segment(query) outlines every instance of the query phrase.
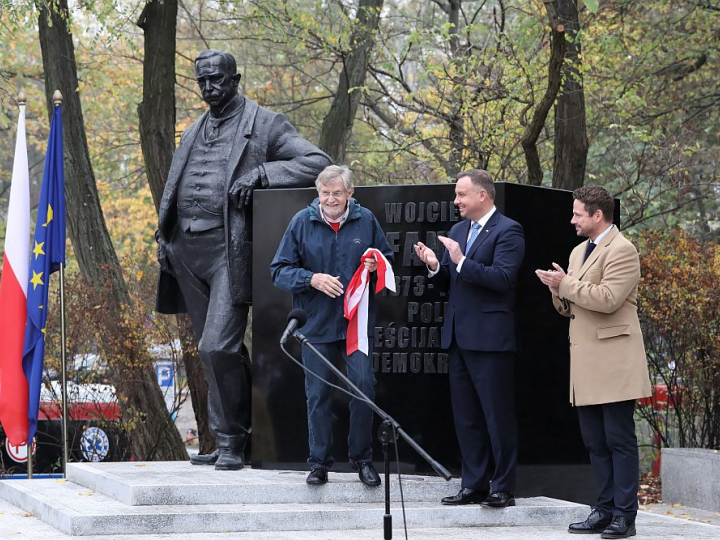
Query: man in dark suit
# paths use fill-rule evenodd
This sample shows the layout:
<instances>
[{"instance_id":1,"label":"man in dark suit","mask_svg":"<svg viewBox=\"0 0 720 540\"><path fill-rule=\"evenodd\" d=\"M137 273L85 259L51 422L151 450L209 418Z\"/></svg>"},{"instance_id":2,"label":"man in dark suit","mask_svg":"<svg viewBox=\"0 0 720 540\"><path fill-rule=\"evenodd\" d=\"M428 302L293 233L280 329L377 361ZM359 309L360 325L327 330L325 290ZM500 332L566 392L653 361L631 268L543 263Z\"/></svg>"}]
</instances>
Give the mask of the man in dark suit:
<instances>
[{"instance_id":1,"label":"man in dark suit","mask_svg":"<svg viewBox=\"0 0 720 540\"><path fill-rule=\"evenodd\" d=\"M495 191L492 179L487 171L473 169L457 174L455 204L465 220L455 225L447 237L438 237L446 249L440 264L435 253L421 242L415 246L416 255L428 266L430 277L450 290L442 337L442 347L450 350L449 374L454 421L462 456L462 480L460 493L442 499L443 504L458 505L478 503L490 507L515 506L514 491L516 478L517 438L514 405L514 353L516 349L515 320L515 289L518 272L524 256L524 235L521 225L498 212L494 205Z\"/></svg>"},{"instance_id":2,"label":"man in dark suit","mask_svg":"<svg viewBox=\"0 0 720 540\"><path fill-rule=\"evenodd\" d=\"M263 108L253 101L238 95L239 76L233 55L215 50L201 52L195 62L196 76L204 100L210 107L183 135L172 162L160 207L157 237L161 273L158 291L157 311L163 313L188 312L199 341L199 352L208 384L208 421L216 442L215 453L193 457L192 464L214 465L218 470L237 470L243 468L243 452L250 430L250 357L243 342L252 292L251 270L252 242L252 191L259 188L303 187L312 185L316 177L331 161L324 153L300 137L285 116Z\"/></svg>"}]
</instances>

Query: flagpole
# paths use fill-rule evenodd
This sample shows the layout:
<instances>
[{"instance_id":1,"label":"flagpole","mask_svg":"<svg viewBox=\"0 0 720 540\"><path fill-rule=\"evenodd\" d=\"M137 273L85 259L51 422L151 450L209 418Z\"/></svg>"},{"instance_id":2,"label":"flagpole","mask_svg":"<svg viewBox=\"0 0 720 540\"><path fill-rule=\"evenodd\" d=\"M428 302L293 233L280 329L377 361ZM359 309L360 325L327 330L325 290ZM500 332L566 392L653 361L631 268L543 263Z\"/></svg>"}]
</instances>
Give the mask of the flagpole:
<instances>
[{"instance_id":1,"label":"flagpole","mask_svg":"<svg viewBox=\"0 0 720 540\"><path fill-rule=\"evenodd\" d=\"M64 280L64 263L61 263L59 268L60 286L60 308L61 330L61 354L62 376L62 429L63 451L63 465L62 470L64 478L67 476L68 450L68 425L67 388L67 371L65 333L65 315Z\"/></svg>"},{"instance_id":2,"label":"flagpole","mask_svg":"<svg viewBox=\"0 0 720 540\"><path fill-rule=\"evenodd\" d=\"M61 385L62 402L62 434L63 454L62 468L63 476L67 478L67 464L69 460L68 441L68 421L67 376L66 345L65 318L64 270L64 262L59 265L60 290L61 354L62 386ZM62 106L62 95L60 91L56 90L53 95L53 103L55 107Z\"/></svg>"}]
</instances>

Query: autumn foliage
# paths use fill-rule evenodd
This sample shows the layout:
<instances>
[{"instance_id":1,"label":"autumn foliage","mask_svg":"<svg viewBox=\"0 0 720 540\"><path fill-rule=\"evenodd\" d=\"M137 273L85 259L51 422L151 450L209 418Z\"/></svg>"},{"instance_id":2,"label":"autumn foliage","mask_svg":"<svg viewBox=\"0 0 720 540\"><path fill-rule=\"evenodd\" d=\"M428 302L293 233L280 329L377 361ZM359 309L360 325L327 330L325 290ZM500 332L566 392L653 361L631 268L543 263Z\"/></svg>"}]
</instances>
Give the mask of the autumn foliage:
<instances>
[{"instance_id":1,"label":"autumn foliage","mask_svg":"<svg viewBox=\"0 0 720 540\"><path fill-rule=\"evenodd\" d=\"M154 378L150 382L141 374L148 369L154 373L154 348L162 347L164 360L173 360L175 373L180 374L180 351L175 336L177 331L172 325L173 319L159 316L153 312L156 274L143 271L146 266L145 257L129 256L122 261L126 272L125 277L132 303L118 312L113 309L108 289L104 291L90 288L79 273L68 274L65 287L66 343L69 380L79 384L88 385L99 383L112 385L122 413L120 418L104 418L106 424L109 420L116 429L129 437L132 442L136 427L147 420L148 411L144 404L130 399L128 390L131 386L155 384ZM47 348L45 362L46 374L45 385L50 389L50 379L59 378L60 371L60 329L59 299L57 293L50 301ZM132 454L152 460L158 442L149 441L145 449L132 448ZM180 408L180 394L172 412L162 411L168 416L162 424L165 429L176 429L170 417ZM97 360L86 366L81 360L97 354ZM101 426L104 419L99 418Z\"/></svg>"},{"instance_id":2,"label":"autumn foliage","mask_svg":"<svg viewBox=\"0 0 720 540\"><path fill-rule=\"evenodd\" d=\"M640 237L640 251L643 276L639 292L639 312L645 340L651 379L655 389L654 397L639 408L640 414L649 424L655 433L658 446L683 447L720 448L720 302L717 295L720 290L720 246L711 242L702 242L679 230L668 233L646 233Z\"/></svg>"}]
</instances>

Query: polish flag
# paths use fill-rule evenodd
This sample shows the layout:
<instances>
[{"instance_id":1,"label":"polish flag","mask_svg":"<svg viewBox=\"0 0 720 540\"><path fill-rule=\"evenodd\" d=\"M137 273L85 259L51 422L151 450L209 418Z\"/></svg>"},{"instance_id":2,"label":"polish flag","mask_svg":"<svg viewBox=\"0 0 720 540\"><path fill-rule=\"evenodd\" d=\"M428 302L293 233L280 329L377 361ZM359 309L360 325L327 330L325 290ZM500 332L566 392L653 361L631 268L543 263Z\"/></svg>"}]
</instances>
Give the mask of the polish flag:
<instances>
[{"instance_id":1,"label":"polish flag","mask_svg":"<svg viewBox=\"0 0 720 540\"><path fill-rule=\"evenodd\" d=\"M345 318L349 320L346 344L346 349L348 356L358 349L367 355L369 350L368 329L369 287L369 278L370 272L365 268L364 263L367 258L374 258L377 262L377 281L375 291L376 295L386 287L392 292L396 292L395 276L391 265L380 251L374 248L368 248L361 258L360 265L350 282L345 293L344 312Z\"/></svg>"},{"instance_id":2,"label":"polish flag","mask_svg":"<svg viewBox=\"0 0 720 540\"><path fill-rule=\"evenodd\" d=\"M27 314L26 298L29 275L30 233L29 172L26 143L25 120L25 105L21 102L18 121L16 145L11 186L2 270L0 281L0 420L11 445L18 446L26 444L28 433L28 384L22 367L23 351Z\"/></svg>"}]
</instances>

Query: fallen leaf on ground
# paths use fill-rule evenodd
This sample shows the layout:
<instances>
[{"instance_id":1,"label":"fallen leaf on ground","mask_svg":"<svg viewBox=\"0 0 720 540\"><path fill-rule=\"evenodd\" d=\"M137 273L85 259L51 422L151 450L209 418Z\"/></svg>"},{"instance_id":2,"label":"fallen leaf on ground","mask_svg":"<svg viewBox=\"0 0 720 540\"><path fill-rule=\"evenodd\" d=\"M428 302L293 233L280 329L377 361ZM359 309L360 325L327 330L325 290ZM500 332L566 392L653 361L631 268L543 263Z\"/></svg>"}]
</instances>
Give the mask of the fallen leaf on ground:
<instances>
[{"instance_id":1,"label":"fallen leaf on ground","mask_svg":"<svg viewBox=\"0 0 720 540\"><path fill-rule=\"evenodd\" d=\"M648 473L641 475L638 493L638 499L643 505L660 503L662 498L661 495L662 492L661 479L655 476L651 473Z\"/></svg>"}]
</instances>

